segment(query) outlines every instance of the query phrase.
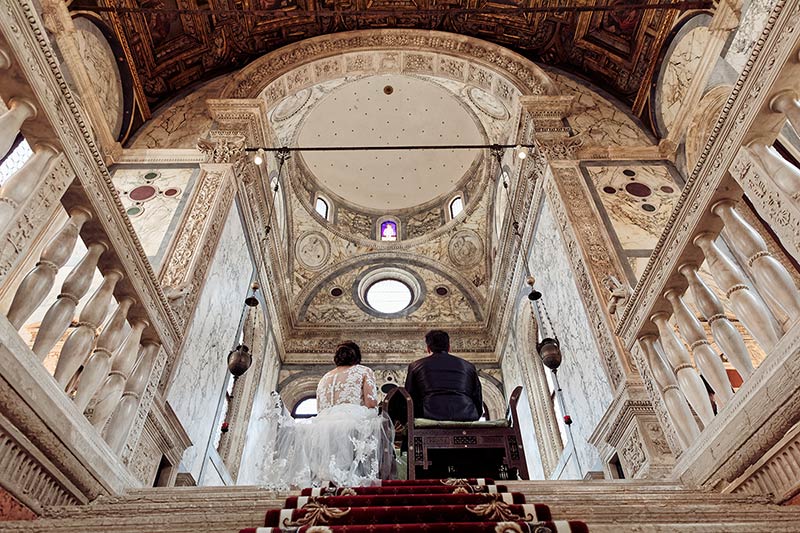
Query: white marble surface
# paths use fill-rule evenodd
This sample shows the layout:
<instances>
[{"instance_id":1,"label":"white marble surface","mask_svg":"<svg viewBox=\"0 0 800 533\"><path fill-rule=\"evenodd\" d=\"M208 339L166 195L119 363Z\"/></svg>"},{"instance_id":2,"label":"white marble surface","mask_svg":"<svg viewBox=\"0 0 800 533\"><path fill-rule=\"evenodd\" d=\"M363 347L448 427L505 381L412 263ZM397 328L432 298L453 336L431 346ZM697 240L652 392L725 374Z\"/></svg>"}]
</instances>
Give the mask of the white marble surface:
<instances>
[{"instance_id":1,"label":"white marble surface","mask_svg":"<svg viewBox=\"0 0 800 533\"><path fill-rule=\"evenodd\" d=\"M271 403L271 392L276 389L280 367L280 361L274 341L274 337L270 336L264 356L265 360L254 401L242 456L237 484L244 485L257 485L265 483L264 475L266 471L265 465L271 458L276 432L275 424L264 417Z\"/></svg>"},{"instance_id":2,"label":"white marble surface","mask_svg":"<svg viewBox=\"0 0 800 533\"><path fill-rule=\"evenodd\" d=\"M139 130L130 143L130 148L194 148L198 138L204 136L211 127L212 120L204 100L218 97L219 92L227 81L227 76L221 76L196 89L189 94L157 110L153 117Z\"/></svg>"},{"instance_id":3,"label":"white marble surface","mask_svg":"<svg viewBox=\"0 0 800 533\"><path fill-rule=\"evenodd\" d=\"M115 171L113 177L114 184L144 250L154 268L158 270L168 239L172 236L191 190L190 186L193 181L193 177L197 172L197 168L157 168L151 169L118 167ZM130 192L138 187L149 185L157 189L155 196L144 201L136 201L130 197ZM169 197L163 193L171 189L178 189L178 193ZM147 174L155 173L157 177L151 180L146 179Z\"/></svg>"},{"instance_id":4,"label":"white marble surface","mask_svg":"<svg viewBox=\"0 0 800 533\"><path fill-rule=\"evenodd\" d=\"M737 30L726 53L725 58L728 62L738 73L742 72L751 52L767 21L769 14L777 0L744 0L742 10L742 16Z\"/></svg>"},{"instance_id":5,"label":"white marble surface","mask_svg":"<svg viewBox=\"0 0 800 533\"><path fill-rule=\"evenodd\" d=\"M710 35L708 27L699 27L690 31L680 39L670 55L659 82L660 86L659 104L662 123L669 132L680 110L689 87L705 51Z\"/></svg>"},{"instance_id":6,"label":"white marble surface","mask_svg":"<svg viewBox=\"0 0 800 533\"><path fill-rule=\"evenodd\" d=\"M81 55L84 59L84 65L93 84L96 94L100 101L108 125L114 138L119 136L122 125L123 92L121 78L114 53L104 35L98 27L86 18L77 17L73 19L76 29L77 44Z\"/></svg>"},{"instance_id":7,"label":"white marble surface","mask_svg":"<svg viewBox=\"0 0 800 533\"><path fill-rule=\"evenodd\" d=\"M670 214L680 195L680 187L672 178L668 168L661 165L643 166L627 165L623 166L586 166L602 205L609 218L622 248L627 250L634 249L653 249L666 225ZM612 189L616 192L606 192L603 188Z\"/></svg>"},{"instance_id":8,"label":"white marble surface","mask_svg":"<svg viewBox=\"0 0 800 533\"><path fill-rule=\"evenodd\" d=\"M197 308L187 335L174 381L167 394L167 398L194 444L184 454L183 465L198 480L204 455L211 431L221 392L227 373L227 355L235 343L242 308L252 270L252 265L246 245L244 233L235 205L227 218L214 259L211 263L204 288L197 304Z\"/></svg>"},{"instance_id":9,"label":"white marble surface","mask_svg":"<svg viewBox=\"0 0 800 533\"><path fill-rule=\"evenodd\" d=\"M529 264L538 288L543 294L543 301L551 318L561 346L563 361L558 373L567 413L573 418L572 430L575 440L574 444L580 463L582 475L591 470L600 470L600 457L596 450L587 440L594 430L612 399L611 390L604 373L598 348L592 333L595 329L590 322L594 320L601 320L601 317L589 317L584 308L557 224L549 204L545 199L531 248L532 252ZM543 334L551 334L545 328ZM571 444L567 443L565 447L569 450Z\"/></svg>"},{"instance_id":10,"label":"white marble surface","mask_svg":"<svg viewBox=\"0 0 800 533\"><path fill-rule=\"evenodd\" d=\"M563 94L572 95L576 97L569 119L570 124L576 133L586 132L590 139L596 143L605 146L636 146L651 145L652 141L638 124L617 105L581 83L559 72L548 70L548 73Z\"/></svg>"}]
</instances>

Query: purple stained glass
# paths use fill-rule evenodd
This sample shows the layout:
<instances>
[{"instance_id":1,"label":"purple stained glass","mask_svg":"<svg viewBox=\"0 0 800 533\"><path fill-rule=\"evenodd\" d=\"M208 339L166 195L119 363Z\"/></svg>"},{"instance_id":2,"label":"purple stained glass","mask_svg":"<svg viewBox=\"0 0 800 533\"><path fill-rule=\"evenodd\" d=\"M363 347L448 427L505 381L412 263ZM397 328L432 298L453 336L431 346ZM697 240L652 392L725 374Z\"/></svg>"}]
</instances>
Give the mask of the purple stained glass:
<instances>
[{"instance_id":1,"label":"purple stained glass","mask_svg":"<svg viewBox=\"0 0 800 533\"><path fill-rule=\"evenodd\" d=\"M384 221L381 225L381 241L397 241L397 226L395 222L391 221Z\"/></svg>"}]
</instances>

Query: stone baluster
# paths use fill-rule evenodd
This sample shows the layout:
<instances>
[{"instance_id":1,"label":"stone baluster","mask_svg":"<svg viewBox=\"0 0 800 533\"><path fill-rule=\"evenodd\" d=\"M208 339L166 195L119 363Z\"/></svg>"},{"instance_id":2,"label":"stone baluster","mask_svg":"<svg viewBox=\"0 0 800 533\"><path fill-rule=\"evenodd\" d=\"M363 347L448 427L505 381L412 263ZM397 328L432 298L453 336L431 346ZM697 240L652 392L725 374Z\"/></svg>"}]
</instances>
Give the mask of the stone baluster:
<instances>
[{"instance_id":1,"label":"stone baluster","mask_svg":"<svg viewBox=\"0 0 800 533\"><path fill-rule=\"evenodd\" d=\"M111 361L111 371L94 397L96 401L90 420L95 427L102 429L117 406L123 394L127 380L137 360L142 333L149 324L146 320L136 320L131 324L131 329L124 341L114 354Z\"/></svg>"},{"instance_id":2,"label":"stone baluster","mask_svg":"<svg viewBox=\"0 0 800 533\"><path fill-rule=\"evenodd\" d=\"M754 369L748 350L738 330L726 316L722 303L716 295L699 276L697 266L689 263L678 266L678 270L686 279L696 303L700 311L709 324L715 341L723 351L728 359L744 380L753 373Z\"/></svg>"},{"instance_id":3,"label":"stone baluster","mask_svg":"<svg viewBox=\"0 0 800 533\"><path fill-rule=\"evenodd\" d=\"M113 269L106 272L102 283L90 298L80 313L78 327L72 332L63 345L57 364L54 377L65 390L76 372L89 356L96 336L97 329L103 321L108 311L115 287L124 276L121 271Z\"/></svg>"},{"instance_id":4,"label":"stone baluster","mask_svg":"<svg viewBox=\"0 0 800 533\"><path fill-rule=\"evenodd\" d=\"M59 152L56 147L46 143L34 145L34 152L20 169L12 175L0 189L0 228L4 228L12 219L15 212L19 205L34 192L48 169L51 162Z\"/></svg>"},{"instance_id":5,"label":"stone baluster","mask_svg":"<svg viewBox=\"0 0 800 533\"><path fill-rule=\"evenodd\" d=\"M0 159L2 159L8 154L16 139L22 125L25 120L36 116L37 110L33 103L27 99L18 97L13 97L8 103L8 110L0 116Z\"/></svg>"},{"instance_id":6,"label":"stone baluster","mask_svg":"<svg viewBox=\"0 0 800 533\"><path fill-rule=\"evenodd\" d=\"M86 254L65 279L61 291L53 305L49 308L42 321L33 346L32 350L43 360L65 332L73 318L79 301L87 292L91 284L101 254L108 248L107 244L100 242L90 243Z\"/></svg>"},{"instance_id":7,"label":"stone baluster","mask_svg":"<svg viewBox=\"0 0 800 533\"><path fill-rule=\"evenodd\" d=\"M680 388L690 404L705 426L713 419L714 415L706 388L692 364L688 353L677 336L673 328L668 322L669 315L665 312L657 312L651 318L652 322L656 325L659 331L659 337L667 359L675 374Z\"/></svg>"},{"instance_id":8,"label":"stone baluster","mask_svg":"<svg viewBox=\"0 0 800 533\"><path fill-rule=\"evenodd\" d=\"M782 113L786 116L788 120L796 132L800 133L800 96L795 90L787 89L776 94L772 99L770 103L770 107L772 111Z\"/></svg>"},{"instance_id":9,"label":"stone baluster","mask_svg":"<svg viewBox=\"0 0 800 533\"><path fill-rule=\"evenodd\" d=\"M104 436L107 442L116 453L120 453L127 438L138 408L148 383L160 346L156 341L145 341L138 362L126 384L124 391L118 405L104 431Z\"/></svg>"},{"instance_id":10,"label":"stone baluster","mask_svg":"<svg viewBox=\"0 0 800 533\"><path fill-rule=\"evenodd\" d=\"M92 215L86 208L77 207L70 210L70 218L44 249L39 260L31 271L26 275L16 292L7 316L8 320L17 330L21 328L36 308L40 305L51 289L58 271L66 262L71 255L83 224L90 219Z\"/></svg>"},{"instance_id":11,"label":"stone baluster","mask_svg":"<svg viewBox=\"0 0 800 533\"><path fill-rule=\"evenodd\" d=\"M765 305L748 287L745 276L727 255L723 254L714 241L714 236L707 231L695 237L694 242L703 252L709 266L709 270L721 289L726 291L726 295L734 309L736 315L766 352L770 351L782 335L770 312Z\"/></svg>"},{"instance_id":12,"label":"stone baluster","mask_svg":"<svg viewBox=\"0 0 800 533\"><path fill-rule=\"evenodd\" d=\"M116 311L99 336L94 350L88 360L81 375L74 400L76 405L81 412L85 410L90 401L107 377L111 366L111 357L123 340L124 328L128 312L134 301L131 297L124 297L120 301Z\"/></svg>"},{"instance_id":13,"label":"stone baluster","mask_svg":"<svg viewBox=\"0 0 800 533\"><path fill-rule=\"evenodd\" d=\"M712 212L722 219L732 245L747 258L747 263L756 286L771 306L778 308L779 313L787 317L787 322L797 319L800 315L800 294L791 277L784 266L771 255L763 238L751 225L744 220L734 207L736 202L730 200L723 200L712 206Z\"/></svg>"},{"instance_id":14,"label":"stone baluster","mask_svg":"<svg viewBox=\"0 0 800 533\"><path fill-rule=\"evenodd\" d=\"M760 165L766 173L782 191L795 201L800 201L800 170L783 158L772 145L768 145L762 140L756 140L748 145L747 149L749 153Z\"/></svg>"},{"instance_id":15,"label":"stone baluster","mask_svg":"<svg viewBox=\"0 0 800 533\"><path fill-rule=\"evenodd\" d=\"M665 292L664 296L670 303L681 334L689 345L696 364L699 370L715 391L715 400L720 407L727 403L733 396L731 385L721 359L708 340L703 327L683 299L679 291L673 289Z\"/></svg>"},{"instance_id":16,"label":"stone baluster","mask_svg":"<svg viewBox=\"0 0 800 533\"><path fill-rule=\"evenodd\" d=\"M680 389L673 373L657 349L655 335L649 335L639 338L640 343L648 361L656 383L661 391L665 406L675 428L682 445L683 449L687 449L700 436L700 429L690 409L686 399Z\"/></svg>"}]
</instances>

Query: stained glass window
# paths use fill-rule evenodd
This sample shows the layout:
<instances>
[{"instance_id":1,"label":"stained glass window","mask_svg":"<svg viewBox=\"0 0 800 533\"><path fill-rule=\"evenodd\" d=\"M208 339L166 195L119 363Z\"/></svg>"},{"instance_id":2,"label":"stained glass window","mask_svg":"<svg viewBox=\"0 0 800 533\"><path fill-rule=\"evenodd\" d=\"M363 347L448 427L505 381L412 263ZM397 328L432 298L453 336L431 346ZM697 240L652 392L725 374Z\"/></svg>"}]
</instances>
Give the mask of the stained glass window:
<instances>
[{"instance_id":1,"label":"stained glass window","mask_svg":"<svg viewBox=\"0 0 800 533\"><path fill-rule=\"evenodd\" d=\"M385 221L381 224L380 239L383 241L397 241L397 226L396 222L392 221Z\"/></svg>"}]
</instances>

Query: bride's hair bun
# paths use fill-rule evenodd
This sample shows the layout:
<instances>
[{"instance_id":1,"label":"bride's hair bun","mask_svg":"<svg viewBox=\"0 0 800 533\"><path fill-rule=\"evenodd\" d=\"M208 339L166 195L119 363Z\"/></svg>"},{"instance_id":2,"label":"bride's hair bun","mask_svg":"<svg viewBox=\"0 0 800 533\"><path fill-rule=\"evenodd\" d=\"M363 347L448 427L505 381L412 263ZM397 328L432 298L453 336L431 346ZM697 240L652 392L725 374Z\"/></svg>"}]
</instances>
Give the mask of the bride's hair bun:
<instances>
[{"instance_id":1,"label":"bride's hair bun","mask_svg":"<svg viewBox=\"0 0 800 533\"><path fill-rule=\"evenodd\" d=\"M337 346L334 358L334 363L338 366L350 366L358 364L361 362L361 352L359 347L354 341L344 341Z\"/></svg>"}]
</instances>

